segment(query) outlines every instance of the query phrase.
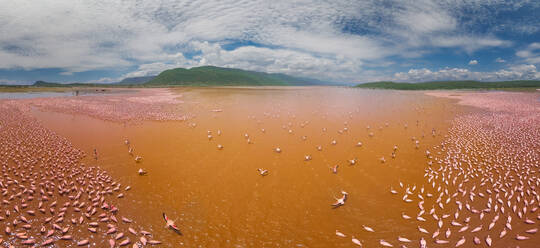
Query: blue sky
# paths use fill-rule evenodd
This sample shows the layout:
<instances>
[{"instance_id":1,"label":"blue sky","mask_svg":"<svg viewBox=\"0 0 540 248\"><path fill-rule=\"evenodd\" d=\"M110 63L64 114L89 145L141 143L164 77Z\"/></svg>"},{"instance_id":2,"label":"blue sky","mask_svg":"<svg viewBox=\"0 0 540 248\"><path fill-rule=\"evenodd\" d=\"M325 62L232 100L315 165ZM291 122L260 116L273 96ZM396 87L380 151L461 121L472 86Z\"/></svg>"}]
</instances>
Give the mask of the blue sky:
<instances>
[{"instance_id":1,"label":"blue sky","mask_svg":"<svg viewBox=\"0 0 540 248\"><path fill-rule=\"evenodd\" d=\"M169 68L211 65L269 72L277 72L332 81L353 83L386 80L413 82L437 80L480 80L487 81L540 79L540 1L489 1L367 0L315 1L307 0L239 1L235 0L141 1L64 1L0 0L0 84L26 84L36 81L107 83L118 81L125 77L153 75Z\"/></svg>"}]
</instances>

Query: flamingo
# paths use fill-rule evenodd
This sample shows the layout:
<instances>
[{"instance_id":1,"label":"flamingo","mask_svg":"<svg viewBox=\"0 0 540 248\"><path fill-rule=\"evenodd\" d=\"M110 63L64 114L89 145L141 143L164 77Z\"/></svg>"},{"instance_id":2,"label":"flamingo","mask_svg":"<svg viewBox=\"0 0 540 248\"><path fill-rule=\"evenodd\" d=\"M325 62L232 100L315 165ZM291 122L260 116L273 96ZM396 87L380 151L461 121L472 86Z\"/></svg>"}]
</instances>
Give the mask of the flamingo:
<instances>
[{"instance_id":1,"label":"flamingo","mask_svg":"<svg viewBox=\"0 0 540 248\"><path fill-rule=\"evenodd\" d=\"M335 232L337 236L342 237L346 237L346 235L341 232L337 230Z\"/></svg>"},{"instance_id":2,"label":"flamingo","mask_svg":"<svg viewBox=\"0 0 540 248\"><path fill-rule=\"evenodd\" d=\"M346 200L347 200L348 196L348 193L344 191L341 191L342 195L342 197L340 198L335 198L336 200L336 202L331 205L335 208L336 208L344 205Z\"/></svg>"},{"instance_id":3,"label":"flamingo","mask_svg":"<svg viewBox=\"0 0 540 248\"><path fill-rule=\"evenodd\" d=\"M333 173L336 174L337 172L337 168L338 170L339 165L335 164L337 165L335 165L332 167L331 168Z\"/></svg>"},{"instance_id":4,"label":"flamingo","mask_svg":"<svg viewBox=\"0 0 540 248\"><path fill-rule=\"evenodd\" d=\"M259 173L261 176L265 176L268 175L268 170L260 168L257 169Z\"/></svg>"},{"instance_id":5,"label":"flamingo","mask_svg":"<svg viewBox=\"0 0 540 248\"><path fill-rule=\"evenodd\" d=\"M162 215L166 223L165 228L168 228L176 232L177 234L182 235L182 234L177 226L176 225L174 220L169 219L165 213L162 213Z\"/></svg>"},{"instance_id":6,"label":"flamingo","mask_svg":"<svg viewBox=\"0 0 540 248\"><path fill-rule=\"evenodd\" d=\"M351 241L355 244L362 247L362 243L356 238L353 236L352 235Z\"/></svg>"}]
</instances>

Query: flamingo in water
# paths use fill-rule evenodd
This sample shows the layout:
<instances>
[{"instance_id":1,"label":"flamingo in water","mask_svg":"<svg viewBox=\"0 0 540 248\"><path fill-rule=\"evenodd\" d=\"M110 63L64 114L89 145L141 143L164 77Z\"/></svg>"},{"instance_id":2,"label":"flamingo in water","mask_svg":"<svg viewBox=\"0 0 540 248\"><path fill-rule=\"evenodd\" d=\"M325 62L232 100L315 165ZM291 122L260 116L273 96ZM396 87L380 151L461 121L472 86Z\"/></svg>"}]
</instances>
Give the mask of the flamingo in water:
<instances>
[{"instance_id":1,"label":"flamingo in water","mask_svg":"<svg viewBox=\"0 0 540 248\"><path fill-rule=\"evenodd\" d=\"M171 229L177 233L177 234L182 235L182 234L177 226L176 225L174 220L169 219L165 213L162 213L163 217L166 222L166 224L165 228L167 228Z\"/></svg>"},{"instance_id":2,"label":"flamingo in water","mask_svg":"<svg viewBox=\"0 0 540 248\"><path fill-rule=\"evenodd\" d=\"M261 176L265 176L268 175L268 170L260 168L257 169L259 173Z\"/></svg>"},{"instance_id":3,"label":"flamingo in water","mask_svg":"<svg viewBox=\"0 0 540 248\"><path fill-rule=\"evenodd\" d=\"M345 204L345 200L346 201L348 197L348 193L344 191L341 191L342 195L342 197L340 198L335 198L336 200L336 202L331 205L335 208L336 208L341 206Z\"/></svg>"}]
</instances>

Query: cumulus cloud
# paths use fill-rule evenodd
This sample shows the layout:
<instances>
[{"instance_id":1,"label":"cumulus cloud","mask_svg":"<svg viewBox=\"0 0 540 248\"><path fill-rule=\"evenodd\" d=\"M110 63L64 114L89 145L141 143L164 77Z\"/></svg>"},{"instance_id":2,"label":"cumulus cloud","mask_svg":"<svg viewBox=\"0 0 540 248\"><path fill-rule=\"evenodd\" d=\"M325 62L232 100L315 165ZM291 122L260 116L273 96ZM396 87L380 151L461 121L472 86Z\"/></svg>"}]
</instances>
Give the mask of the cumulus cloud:
<instances>
[{"instance_id":1,"label":"cumulus cloud","mask_svg":"<svg viewBox=\"0 0 540 248\"><path fill-rule=\"evenodd\" d=\"M468 64L471 65L477 65L478 63L478 61L476 60L470 60Z\"/></svg>"},{"instance_id":2,"label":"cumulus cloud","mask_svg":"<svg viewBox=\"0 0 540 248\"><path fill-rule=\"evenodd\" d=\"M499 57L500 58L496 58L495 61L495 62L500 63L504 63L507 61L503 59Z\"/></svg>"},{"instance_id":3,"label":"cumulus cloud","mask_svg":"<svg viewBox=\"0 0 540 248\"><path fill-rule=\"evenodd\" d=\"M286 1L270 2L261 0L245 2L231 1L155 1L149 2L127 1L42 1L38 2L22 0L18 2L4 1L0 17L0 33L6 34L0 37L0 68L8 69L19 68L26 69L61 68L61 76L91 70L119 69L137 66L138 70L128 75L136 75L158 72L154 68L166 68L177 65L190 65L214 63L224 65L219 61L237 54L245 60L230 65L240 64L265 70L278 70L259 66L270 58L261 58L261 51L273 57L290 57L294 53L301 54L300 59L308 56L324 63L339 64L346 58L356 62L359 67L364 60L378 60L397 52L377 37L342 33L340 27L335 25L336 20L351 14L350 9L359 5L351 1L340 1L333 3L306 1L302 4ZM254 41L267 50L248 47L226 54L223 58L203 52L207 58L196 58L192 61L173 57L179 54L196 52L194 44L205 42L219 45L227 41ZM245 62L249 60L244 52L251 49L256 52L253 56L259 56L253 65ZM285 66L279 70L285 71L293 69ZM328 69L317 67L319 73ZM276 66L284 61L276 61Z\"/></svg>"},{"instance_id":4,"label":"cumulus cloud","mask_svg":"<svg viewBox=\"0 0 540 248\"><path fill-rule=\"evenodd\" d=\"M488 72L477 72L462 68L447 68L435 71L430 70L425 68L421 69L411 69L407 72L403 72L395 73L392 79L397 81L410 82L436 81L447 80L468 80L491 81L514 80L540 80L540 74L535 65L529 64L524 64L522 65L518 65L496 71Z\"/></svg>"},{"instance_id":5,"label":"cumulus cloud","mask_svg":"<svg viewBox=\"0 0 540 248\"><path fill-rule=\"evenodd\" d=\"M285 73L306 76L316 77L329 80L334 79L351 80L350 75L357 75L362 73L359 66L363 63L356 59L343 57L339 58L333 57L326 57L316 56L310 53L286 49L272 49L263 47L249 46L244 46L231 50L222 49L222 46L216 43L202 42L192 42L190 45L194 51L200 53L189 60L184 57L180 56L165 63L150 63L140 65L136 71L126 74L127 77L154 75L164 70L180 67L186 67L188 68L196 66L211 65L259 71L264 71L274 73ZM334 73L338 72L344 77L336 76L331 77L324 73L330 71Z\"/></svg>"},{"instance_id":6,"label":"cumulus cloud","mask_svg":"<svg viewBox=\"0 0 540 248\"><path fill-rule=\"evenodd\" d=\"M464 32L466 24L459 21L463 17L461 11L466 8L480 10L480 6L472 6L468 3L458 3L451 1L402 1L403 6L398 5L397 10L392 9L393 13L392 15L395 22L396 26L390 25L386 30L400 40L401 45L405 45L410 49L421 49L425 47L452 48L458 48L470 53L484 48L501 47L506 47L511 46L512 42L498 38L490 34L479 35L472 32ZM467 14L467 19L473 19L475 18ZM480 11L475 15L483 16Z\"/></svg>"},{"instance_id":7,"label":"cumulus cloud","mask_svg":"<svg viewBox=\"0 0 540 248\"><path fill-rule=\"evenodd\" d=\"M521 58L524 59L525 62L535 64L540 64L540 43L538 42L534 42L536 43L532 43L529 45L524 49L517 52L516 55Z\"/></svg>"},{"instance_id":8,"label":"cumulus cloud","mask_svg":"<svg viewBox=\"0 0 540 248\"><path fill-rule=\"evenodd\" d=\"M95 80L91 80L84 83L88 83L97 84L102 84L115 83L120 81L124 78L123 77L115 78L108 77L104 77Z\"/></svg>"},{"instance_id":9,"label":"cumulus cloud","mask_svg":"<svg viewBox=\"0 0 540 248\"><path fill-rule=\"evenodd\" d=\"M513 10L529 3L518 1L465 2L424 0L391 0L384 4L377 0L358 1L354 0L322 1L311 0L289 1L282 0L270 1L263 0L243 1L228 0L132 1L102 0L92 1L50 0L37 1L27 0L10 1L0 0L0 69L27 69L56 68L61 70L61 74L67 76L87 71L106 70L126 71L130 68L137 68L125 76L153 75L164 69L202 65L214 65L311 76L317 76L346 80L367 80L375 75L373 65L383 67L399 59L417 58L440 48L449 48L470 53L481 49L512 46L513 42L500 38L494 33L479 32L473 28L475 24L486 23L492 9ZM534 64L538 57L529 56L528 50L517 55ZM241 45L226 49L226 44L239 43Z\"/></svg>"}]
</instances>

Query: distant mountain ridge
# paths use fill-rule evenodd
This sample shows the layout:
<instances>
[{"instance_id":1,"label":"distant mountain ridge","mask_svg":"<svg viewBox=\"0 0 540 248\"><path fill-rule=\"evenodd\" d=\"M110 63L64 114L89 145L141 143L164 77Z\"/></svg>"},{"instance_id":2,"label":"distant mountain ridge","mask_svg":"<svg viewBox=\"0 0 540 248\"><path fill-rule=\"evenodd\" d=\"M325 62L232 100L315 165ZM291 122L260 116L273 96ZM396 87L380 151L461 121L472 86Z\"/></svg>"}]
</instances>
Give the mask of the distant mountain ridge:
<instances>
[{"instance_id":1,"label":"distant mountain ridge","mask_svg":"<svg viewBox=\"0 0 540 248\"><path fill-rule=\"evenodd\" d=\"M332 85L332 83L314 79L295 77L279 73L269 73L230 68L226 68L213 66L203 66L199 67L194 67L189 69L181 68L172 69L163 71L153 79L144 85L153 85L174 86L178 85L195 86L256 86L273 85L277 86L310 85Z\"/></svg>"},{"instance_id":2,"label":"distant mountain ridge","mask_svg":"<svg viewBox=\"0 0 540 248\"><path fill-rule=\"evenodd\" d=\"M155 78L157 76L143 76L141 77L129 77L125 78L116 84L143 84L148 82Z\"/></svg>"},{"instance_id":3,"label":"distant mountain ridge","mask_svg":"<svg viewBox=\"0 0 540 248\"><path fill-rule=\"evenodd\" d=\"M540 81L536 80L517 80L513 81L484 82L478 81L438 81L414 83L400 83L388 81L365 83L354 86L358 88L383 89L412 90L422 90L455 89L493 89L516 88L540 88Z\"/></svg>"},{"instance_id":4,"label":"distant mountain ridge","mask_svg":"<svg viewBox=\"0 0 540 248\"><path fill-rule=\"evenodd\" d=\"M166 70L155 76L136 77L126 78L117 83L106 84L68 83L70 84L40 81L36 81L32 86L43 87L160 87L183 86L291 86L324 85L343 86L348 84L343 84L299 77L295 77L279 73L269 73L211 66L202 66L188 69L180 68ZM439 81L412 83L402 83L387 81L358 84L353 87L360 88L383 89L412 90L465 89L492 89L515 88L540 88L540 80L516 80L514 81L484 82L478 81Z\"/></svg>"},{"instance_id":5,"label":"distant mountain ridge","mask_svg":"<svg viewBox=\"0 0 540 248\"><path fill-rule=\"evenodd\" d=\"M91 86L112 87L147 87L190 86L296 86L319 85L345 85L347 84L324 81L316 79L300 77L296 77L280 73L270 73L212 66L202 66L188 69L184 68L178 68L166 70L155 76L131 77L125 78L119 82L106 84L64 83L56 83L41 81L36 81L32 86L45 87Z\"/></svg>"}]
</instances>

